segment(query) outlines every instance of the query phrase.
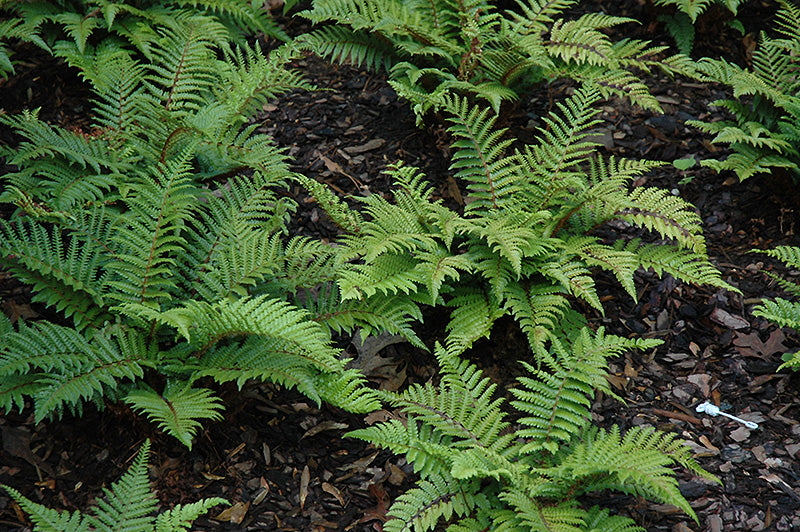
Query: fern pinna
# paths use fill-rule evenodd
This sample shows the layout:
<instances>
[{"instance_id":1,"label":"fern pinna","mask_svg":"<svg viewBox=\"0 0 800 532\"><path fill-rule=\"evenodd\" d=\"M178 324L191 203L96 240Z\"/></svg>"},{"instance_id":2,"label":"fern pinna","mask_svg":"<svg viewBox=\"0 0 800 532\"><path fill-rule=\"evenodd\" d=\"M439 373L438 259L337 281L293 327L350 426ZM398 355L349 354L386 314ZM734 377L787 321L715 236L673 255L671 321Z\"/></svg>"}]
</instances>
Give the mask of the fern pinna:
<instances>
[{"instance_id":1,"label":"fern pinna","mask_svg":"<svg viewBox=\"0 0 800 532\"><path fill-rule=\"evenodd\" d=\"M512 151L504 130L495 130L491 111L473 107L459 97L447 99L454 153L451 168L468 189L463 214L430 199L430 189L419 171L401 164L388 171L397 184L393 203L379 194L363 198L365 216L355 222L356 231L343 236L344 253L353 265L342 272L338 283L344 300L366 300L377 295L453 307L447 345L469 346L474 340L487 335L497 317L509 313L517 319L533 345L547 341L565 325L580 324L584 321L571 310L570 299L576 297L602 312L593 274L597 268L611 272L630 295L635 299L634 272L640 267L693 282L728 287L707 259L699 218L690 204L660 188L628 188L635 177L660 163L598 157L586 133L595 123L593 104L600 97L599 90L587 86L579 90L548 118L536 144ZM595 230L614 220L637 226L659 237L661 242L641 239L606 241ZM337 218L343 209L322 198Z\"/></svg>"},{"instance_id":2,"label":"fern pinna","mask_svg":"<svg viewBox=\"0 0 800 532\"><path fill-rule=\"evenodd\" d=\"M568 20L568 12L579 0L517 0L514 11L500 12L493 3L483 0L454 1L450 0L314 0L311 9L299 13L314 23L330 23L298 38L300 47L339 62L347 61L373 69L384 68L390 72L390 83L400 95L411 101L420 117L430 107L439 107L444 96L452 92L475 95L490 102L496 111L502 101L514 99L526 86L557 77L596 82L606 95L616 94L648 108L659 109L659 104L634 72L661 69L671 73L692 74L693 66L686 56L661 57L665 47L651 46L648 42L628 39L614 42L603 31L634 20L597 13L584 14L573 20Z\"/></svg>"},{"instance_id":3,"label":"fern pinna","mask_svg":"<svg viewBox=\"0 0 800 532\"><path fill-rule=\"evenodd\" d=\"M286 222L295 205L281 191L293 177L282 152L246 120L269 97L309 85L283 66L294 54L282 48L265 57L257 47L218 49L215 44L223 29L217 21L200 15L165 26L151 45L158 64L141 62L124 49L105 42L82 53L65 47L62 54L80 70L96 91L94 127L88 131L59 128L37 119L36 111L0 118L23 138L18 148L6 148L2 155L18 169L4 176L2 201L17 208L8 220L0 220L0 261L15 277L32 286L32 299L58 311L63 319L19 324L14 328L4 316L0 321L0 409L22 408L32 398L36 421L68 411L80 412L84 403L123 400L144 413L168 432L189 446L201 420L220 418L221 403L211 390L198 386L198 379L243 383L251 377L295 387L316 401L327 401L355 411L366 411L378 404L331 344L330 331L388 331L402 334L419 343L409 325L420 314L415 302L354 301L332 314L329 306L340 298L331 285L343 263L333 247L302 237L286 238Z\"/></svg>"},{"instance_id":4,"label":"fern pinna","mask_svg":"<svg viewBox=\"0 0 800 532\"><path fill-rule=\"evenodd\" d=\"M519 387L510 390L510 405L522 415L513 424L506 399L498 396L497 387L475 366L459 357L459 352L438 346L435 351L440 367L440 384L413 385L401 393L384 392L383 399L397 409L397 418L348 434L406 456L420 477L416 485L392 503L384 530L390 532L435 530L445 523L449 532L488 530L546 531L611 530L640 531L629 518L610 515L607 509L581 506L580 496L596 491L616 490L675 505L694 518L693 510L681 494L670 466L678 465L711 479L691 458L691 449L674 435L637 427L622 435L617 427L605 431L591 426L589 409L595 389L611 393L604 375L605 359L632 348L646 348L660 343L652 340L628 340L583 329L569 339L553 341L551 352L540 346L534 353L535 364L525 363L529 376L519 378Z\"/></svg>"},{"instance_id":5,"label":"fern pinna","mask_svg":"<svg viewBox=\"0 0 800 532\"><path fill-rule=\"evenodd\" d=\"M28 513L34 526L34 532L90 532L94 531L117 532L186 532L195 520L209 511L213 507L228 502L218 497L204 499L194 503L178 505L169 510L156 514L158 509L158 501L149 484L148 465L150 442L146 441L125 474L109 488L103 488L103 496L91 510L91 513L78 511L71 513L66 511L61 512L48 508L25 497L19 491L7 486L2 486L24 511Z\"/></svg>"},{"instance_id":6,"label":"fern pinna","mask_svg":"<svg viewBox=\"0 0 800 532\"><path fill-rule=\"evenodd\" d=\"M718 171L732 170L742 181L755 175L787 170L794 178L800 178L800 79L797 74L800 63L800 6L796 2L784 1L780 5L775 24L778 37L771 37L765 32L761 33L757 48L752 52L752 67L745 69L721 59L705 58L698 63L699 70L713 81L730 86L733 98L719 100L712 103L733 114L733 119L708 123L700 121L686 122L705 132L715 135L711 142L729 145L733 152L724 160L707 159L701 163Z\"/></svg>"}]
</instances>

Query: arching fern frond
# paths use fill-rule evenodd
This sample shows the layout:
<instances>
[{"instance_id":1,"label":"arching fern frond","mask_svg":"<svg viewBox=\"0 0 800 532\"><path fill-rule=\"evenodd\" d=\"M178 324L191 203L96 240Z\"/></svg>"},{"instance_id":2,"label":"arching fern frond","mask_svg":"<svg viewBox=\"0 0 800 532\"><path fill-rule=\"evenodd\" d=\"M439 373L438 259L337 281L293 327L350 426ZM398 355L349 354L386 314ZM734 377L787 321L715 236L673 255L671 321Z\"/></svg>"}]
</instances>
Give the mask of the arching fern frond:
<instances>
[{"instance_id":1,"label":"arching fern frond","mask_svg":"<svg viewBox=\"0 0 800 532\"><path fill-rule=\"evenodd\" d=\"M124 401L132 406L134 410L141 411L145 413L151 421L155 421L163 431L173 436L191 449L193 437L201 424L200 420L205 419L218 420L222 419L220 399L213 396L211 390L204 388L193 388L190 384L182 382L168 381L163 391L159 393L143 383L126 394Z\"/></svg>"},{"instance_id":2,"label":"arching fern frond","mask_svg":"<svg viewBox=\"0 0 800 532\"><path fill-rule=\"evenodd\" d=\"M7 486L2 486L29 516L37 531L58 532L185 532L194 520L205 513L213 506L228 503L222 498L210 498L186 505L179 505L157 516L152 515L157 511L157 499L149 484L148 465L150 443L148 439L142 446L131 466L123 476L109 488L103 488L103 496L89 512L59 512L29 500L16 490Z\"/></svg>"}]
</instances>

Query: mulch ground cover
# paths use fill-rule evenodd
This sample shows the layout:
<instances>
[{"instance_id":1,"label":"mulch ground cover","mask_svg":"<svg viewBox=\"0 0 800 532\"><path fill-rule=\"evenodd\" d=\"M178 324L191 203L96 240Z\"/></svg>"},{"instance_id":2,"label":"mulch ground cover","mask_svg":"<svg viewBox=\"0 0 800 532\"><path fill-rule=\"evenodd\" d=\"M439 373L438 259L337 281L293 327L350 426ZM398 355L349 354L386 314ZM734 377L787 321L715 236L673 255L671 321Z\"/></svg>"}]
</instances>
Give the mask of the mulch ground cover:
<instances>
[{"instance_id":1,"label":"mulch ground cover","mask_svg":"<svg viewBox=\"0 0 800 532\"><path fill-rule=\"evenodd\" d=\"M642 272L638 278L639 300L634 302L612 278L599 278L605 315L589 312L591 323L618 335L660 338L665 343L651 352L633 353L611 362L609 380L626 405L601 395L593 406L594 420L603 427L648 425L679 433L693 448L702 466L722 479L721 485L680 474L680 488L699 516L698 524L676 510L626 495L611 494L601 503L634 518L650 532L800 530L800 378L794 373L776 371L783 353L797 350L800 342L794 331L780 329L750 314L753 304L781 293L764 271L800 276L750 249L799 244L800 202L796 184L784 176L757 177L744 182L697 167L682 172L669 165L642 178L639 183L664 187L694 203L702 217L711 259L741 294L688 285ZM347 431L372 423L389 413L355 416L325 406L319 408L298 394L268 385L221 388L227 408L223 422L207 423L190 451L120 404L99 411L88 406L83 416L33 424L30 412L0 416L0 481L47 505L68 511L85 507L124 472L146 437L153 440L150 475L165 507L218 495L230 500L232 507L216 509L195 524L195 531L246 531L379 531L391 501L409 487L414 473L404 459L341 436ZM423 168L442 199L455 206L463 202L461 189L448 172L449 139L441 120L419 129L407 103L398 99L383 76L309 57L295 64L323 91L293 93L267 105L258 121L291 156L295 170L325 183L342 196L391 193L389 181L380 171L399 160ZM699 159L720 155L702 134L684 124L688 119L721 117L709 103L726 95L723 87L654 75L647 82L665 110L663 115L645 112L617 99L605 102L595 138L608 154L668 161L691 156ZM69 69L35 50L25 50L17 75L0 84L0 107L10 112L38 105L47 121L77 126L88 123L87 90ZM436 373L432 357L405 344L357 343L341 338L341 345L376 386L395 389L412 382L424 382ZM517 373L515 362L527 356L525 339L513 321L501 320L490 339L477 343L469 355L501 386L510 386ZM503 125L517 138L531 140L541 119L570 88L569 84L554 84L531 93L504 111ZM744 62L749 41L714 19L704 21L697 52ZM300 189L290 191L301 206L292 222L292 231L333 239L337 231L324 214ZM27 288L0 272L2 311L17 319L33 319L50 311L29 302ZM610 2L586 2L588 9L602 7L649 22L628 30L669 42L649 3L632 0L609 6ZM23 531L31 529L18 507L0 492L0 530ZM744 5L741 18L751 29L767 23L775 6L767 1ZM734 420L697 413L694 406L707 400L722 405L726 411L759 424L753 431ZM430 309L419 336L429 344L442 337L445 317ZM0 142L15 142L9 132L0 132Z\"/></svg>"}]
</instances>

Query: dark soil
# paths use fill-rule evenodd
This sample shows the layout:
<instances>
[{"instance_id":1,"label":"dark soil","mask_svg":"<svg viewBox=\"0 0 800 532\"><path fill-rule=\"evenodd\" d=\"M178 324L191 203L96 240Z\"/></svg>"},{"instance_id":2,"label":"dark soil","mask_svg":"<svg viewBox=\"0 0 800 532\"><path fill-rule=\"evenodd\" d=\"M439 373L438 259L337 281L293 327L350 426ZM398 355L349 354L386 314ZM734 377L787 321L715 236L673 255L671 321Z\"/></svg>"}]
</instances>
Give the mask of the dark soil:
<instances>
[{"instance_id":1,"label":"dark soil","mask_svg":"<svg viewBox=\"0 0 800 532\"><path fill-rule=\"evenodd\" d=\"M646 424L678 433L692 446L702 466L721 478L722 486L680 474L680 488L699 516L699 525L674 509L615 494L601 502L633 517L650 532L800 530L800 378L795 374L776 371L783 353L798 350L798 336L750 315L753 304L780 293L763 271L786 273L781 266L748 250L798 243L800 204L796 184L784 176L757 177L740 184L734 177L696 168L683 172L668 165L638 183L664 187L694 203L703 219L711 258L741 295L640 274L638 301L633 301L612 278L599 280L606 315L590 314L592 323L618 335L662 338L664 345L652 352L631 354L611 363L609 381L627 404L598 396L592 411L599 425L628 427ZM84 508L123 473L146 437L152 440L151 477L165 507L218 495L234 503L233 511L216 510L196 524L196 531L380 530L391 501L410 485L411 470L405 460L341 435L370 421L325 406L318 408L302 396L267 384L239 390L225 387L220 392L227 406L224 421L207 424L190 451L123 406L113 405L101 412L89 408L82 417L33 424L30 412L0 416L0 483L15 487L34 500L65 510ZM266 106L260 121L279 145L286 146L297 171L326 183L343 196L388 192L391 186L380 170L400 160L423 168L440 196L455 206L461 202L459 187L448 172L448 136L440 122L418 129L408 105L396 97L382 75L329 64L311 56L296 65L325 92L296 92ZM716 117L709 103L725 95L724 88L655 75L648 82L664 108L663 116L642 111L616 99L605 104L597 137L613 155L669 161L692 155L699 159L715 155L707 138L683 123L688 119ZM87 117L86 89L69 69L32 50L26 50L16 76L0 84L0 107L11 113L30 106L42 106L41 116L55 123L80 125ZM431 357L402 343L359 357L380 360L367 368L374 383L392 387L428 380L436 371ZM514 379L514 361L528 356L525 342L515 324L505 319L495 329L492 339L479 343L471 354L491 377L506 386ZM569 86L556 84L530 93L505 113L506 126L520 139L531 139L541 118ZM698 52L746 62L748 40L709 18L698 42ZM27 289L0 271L2 310L14 318L31 319L47 311L28 302ZM331 239L337 231L322 212L298 190L293 191L302 207L293 221L294 230ZM619 13L649 21L633 32L669 43L649 2L628 1L615 6ZM29 531L26 519L8 497L0 493L0 530ZM696 413L694 406L706 400L723 405L727 411L760 424L752 431L733 421ZM749 28L761 28L775 10L771 3L751 2L740 17ZM419 335L429 344L440 337L442 317L432 314ZM0 132L0 142L14 143L10 132Z\"/></svg>"}]
</instances>

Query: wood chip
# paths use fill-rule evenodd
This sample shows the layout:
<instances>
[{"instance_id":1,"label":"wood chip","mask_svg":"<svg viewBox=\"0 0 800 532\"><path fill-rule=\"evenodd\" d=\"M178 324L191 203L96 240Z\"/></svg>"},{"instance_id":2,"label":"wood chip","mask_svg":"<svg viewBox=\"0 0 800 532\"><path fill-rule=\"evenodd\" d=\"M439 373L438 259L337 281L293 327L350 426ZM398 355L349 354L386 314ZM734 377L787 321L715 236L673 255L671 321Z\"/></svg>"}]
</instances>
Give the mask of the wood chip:
<instances>
[{"instance_id":1,"label":"wood chip","mask_svg":"<svg viewBox=\"0 0 800 532\"><path fill-rule=\"evenodd\" d=\"M308 490L310 479L310 471L308 465L306 465L303 470L301 474L300 483L300 491L299 496L301 509L303 509L308 495Z\"/></svg>"},{"instance_id":2,"label":"wood chip","mask_svg":"<svg viewBox=\"0 0 800 532\"><path fill-rule=\"evenodd\" d=\"M750 327L750 323L742 317L733 315L723 309L715 308L710 315L711 320L728 328L736 330L743 329Z\"/></svg>"},{"instance_id":3,"label":"wood chip","mask_svg":"<svg viewBox=\"0 0 800 532\"><path fill-rule=\"evenodd\" d=\"M349 428L349 424L330 421L325 421L312 427L305 432L301 438L301 440L307 437L311 437L325 431L345 429Z\"/></svg>"},{"instance_id":4,"label":"wood chip","mask_svg":"<svg viewBox=\"0 0 800 532\"><path fill-rule=\"evenodd\" d=\"M374 150L379 148L384 145L386 141L380 138L376 138L369 141L364 144L359 146L345 147L344 151L351 155L354 155Z\"/></svg>"}]
</instances>

